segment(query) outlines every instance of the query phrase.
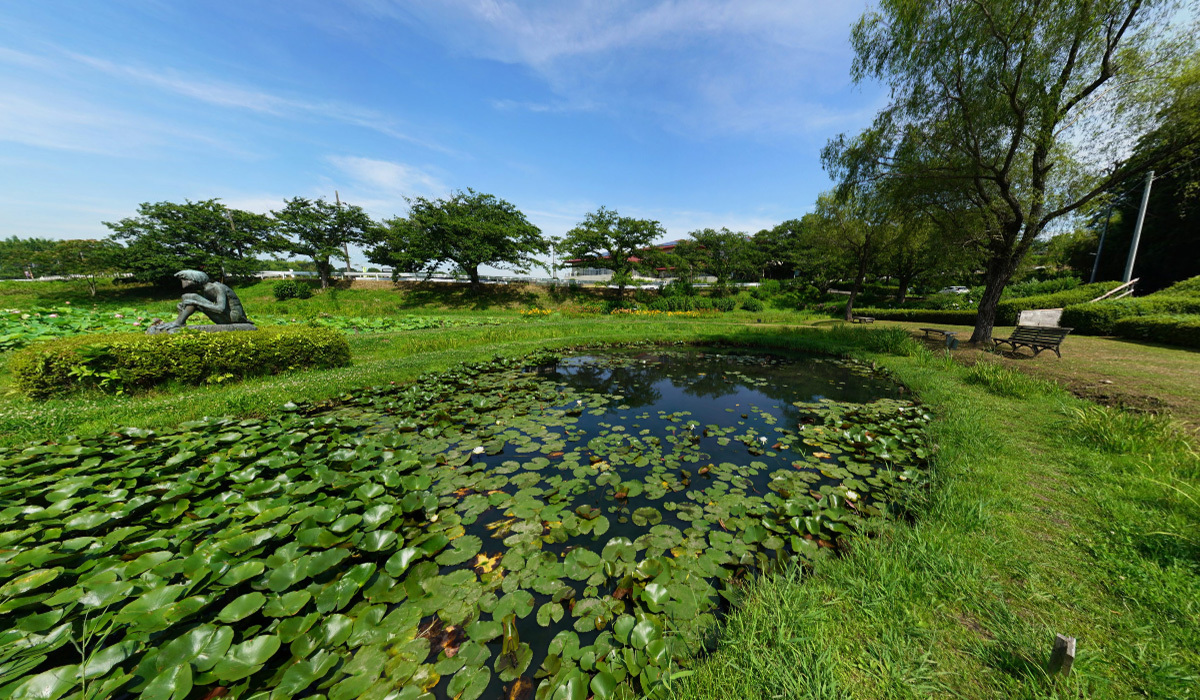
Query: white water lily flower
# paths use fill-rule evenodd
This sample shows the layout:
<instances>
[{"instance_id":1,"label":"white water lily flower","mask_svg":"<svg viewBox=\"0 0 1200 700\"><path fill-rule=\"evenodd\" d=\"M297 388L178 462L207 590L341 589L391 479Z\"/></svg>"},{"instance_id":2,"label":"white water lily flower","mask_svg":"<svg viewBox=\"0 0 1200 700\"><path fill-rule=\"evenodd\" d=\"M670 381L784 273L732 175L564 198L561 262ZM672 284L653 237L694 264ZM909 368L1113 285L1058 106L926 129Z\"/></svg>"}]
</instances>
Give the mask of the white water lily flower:
<instances>
[{"instance_id":1,"label":"white water lily flower","mask_svg":"<svg viewBox=\"0 0 1200 700\"><path fill-rule=\"evenodd\" d=\"M848 490L845 495L846 500L854 501L858 500L859 496L856 492L852 490Z\"/></svg>"},{"instance_id":2,"label":"white water lily flower","mask_svg":"<svg viewBox=\"0 0 1200 700\"><path fill-rule=\"evenodd\" d=\"M477 446L472 450L473 454L482 454L486 451L484 447L482 446Z\"/></svg>"}]
</instances>

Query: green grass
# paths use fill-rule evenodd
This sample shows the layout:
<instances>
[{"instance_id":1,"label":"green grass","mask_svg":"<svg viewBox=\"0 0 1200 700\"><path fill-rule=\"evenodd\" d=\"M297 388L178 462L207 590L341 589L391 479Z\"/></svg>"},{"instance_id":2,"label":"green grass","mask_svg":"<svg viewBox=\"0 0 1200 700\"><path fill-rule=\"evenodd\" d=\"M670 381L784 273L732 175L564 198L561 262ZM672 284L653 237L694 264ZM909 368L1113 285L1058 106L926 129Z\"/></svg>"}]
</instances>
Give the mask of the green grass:
<instances>
[{"instance_id":1,"label":"green grass","mask_svg":"<svg viewBox=\"0 0 1200 700\"><path fill-rule=\"evenodd\" d=\"M842 559L819 563L812 573L762 579L750 589L746 604L726 622L718 649L675 694L687 698L913 698L936 697L1003 698L1194 698L1200 688L1200 553L1197 456L1178 429L1159 419L1095 407L1044 384L1033 387L999 372L972 372L931 354L884 361L929 404L937 416L933 436L940 448L932 466L934 484L912 523L893 523ZM1078 638L1078 657L1071 677L1048 677L1045 669L1055 632Z\"/></svg>"},{"instance_id":2,"label":"green grass","mask_svg":"<svg viewBox=\"0 0 1200 700\"><path fill-rule=\"evenodd\" d=\"M717 651L696 661L693 674L674 680L673 695L682 698L1200 698L1200 460L1184 429L1162 419L1098 406L1073 397L1046 378L1032 378L1009 362L963 367L948 356L919 349L903 329L828 326L828 330L772 326L798 317L781 314L760 325L752 315L740 313L696 319L634 319L560 315L528 324L351 336L354 367L265 378L231 386L175 388L138 397L87 396L36 403L9 394L0 401L0 439L6 444L133 425L163 428L202 415L269 413L288 400L323 400L365 385L406 380L466 360L600 342L672 341L733 343L851 354L883 364L921 397L935 415L931 487L914 505L912 521L889 522L843 557L820 561L814 570L761 578L747 589L743 603L723 622ZM1056 632L1078 638L1076 668L1068 678L1048 678L1044 667Z\"/></svg>"}]
</instances>

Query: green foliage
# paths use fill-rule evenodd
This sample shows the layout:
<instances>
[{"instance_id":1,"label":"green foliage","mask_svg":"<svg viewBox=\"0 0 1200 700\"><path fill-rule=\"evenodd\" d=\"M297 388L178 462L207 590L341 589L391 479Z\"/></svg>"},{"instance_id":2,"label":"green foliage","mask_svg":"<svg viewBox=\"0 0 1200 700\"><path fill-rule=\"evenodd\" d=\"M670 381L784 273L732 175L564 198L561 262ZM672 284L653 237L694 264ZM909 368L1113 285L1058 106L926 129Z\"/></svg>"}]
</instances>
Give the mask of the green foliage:
<instances>
[{"instance_id":1,"label":"green foliage","mask_svg":"<svg viewBox=\"0 0 1200 700\"><path fill-rule=\"evenodd\" d=\"M1173 297L1200 297L1200 275L1178 282L1167 288L1155 294L1159 295Z\"/></svg>"},{"instance_id":2,"label":"green foliage","mask_svg":"<svg viewBox=\"0 0 1200 700\"><path fill-rule=\"evenodd\" d=\"M718 231L710 228L690 232L690 240L681 241L675 248L673 254L679 261L676 269L687 270L689 276L706 275L715 277L718 285L724 285L731 281L756 281L761 275L765 254L743 233L733 232L724 227Z\"/></svg>"},{"instance_id":3,"label":"green foliage","mask_svg":"<svg viewBox=\"0 0 1200 700\"><path fill-rule=\"evenodd\" d=\"M755 287L751 289L751 295L757 299L766 300L781 291L781 284L778 280L770 279L764 279Z\"/></svg>"},{"instance_id":4,"label":"green foliage","mask_svg":"<svg viewBox=\"0 0 1200 700\"><path fill-rule=\"evenodd\" d=\"M589 687L604 698L657 694L664 677L701 644L724 600L735 600L747 565L762 570L825 559L832 549L902 508L924 478L929 414L910 401L792 403L774 395L777 358L732 353L706 359L699 377L718 376L729 412L749 391L771 402L752 417L715 419L702 436L685 412L659 412L644 432L596 430L602 420L619 420L622 401L637 399L622 380L605 392L525 371L526 367L568 364L546 355L456 367L408 386L362 388L331 412L295 403L268 420L198 420L162 434L133 427L97 437L0 451L0 492L12 506L0 511L0 544L8 555L0 572L0 617L12 657L23 671L14 697L30 697L55 673L73 685L73 661L51 653L70 631L112 630L120 658L94 666L93 683L146 699L177 696L221 682L234 698L265 691L284 698L328 687L330 698L381 697L405 682L412 696L446 678L455 698L478 698L525 674L535 653L549 657L540 694L577 697ZM691 357L662 348L672 361L652 364L631 354L597 358L587 368L613 377L666 376ZM812 363L815 373L881 389L890 385L864 364L829 359ZM700 441L735 445L719 463L703 463ZM785 417L790 427L797 407L805 424L785 431L771 429ZM452 637L430 639L430 620ZM593 436L586 444L567 436L579 429Z\"/></svg>"},{"instance_id":5,"label":"green foliage","mask_svg":"<svg viewBox=\"0 0 1200 700\"><path fill-rule=\"evenodd\" d=\"M762 311L765 305L759 298L752 297L742 302L742 308L747 311L756 313Z\"/></svg>"},{"instance_id":6,"label":"green foliage","mask_svg":"<svg viewBox=\"0 0 1200 700\"><path fill-rule=\"evenodd\" d=\"M1053 383L1034 378L1018 370L1007 367L995 362L978 361L964 372L964 380L969 383L983 386L990 392L999 396L1022 399L1052 392L1057 387Z\"/></svg>"},{"instance_id":7,"label":"green foliage","mask_svg":"<svg viewBox=\"0 0 1200 700\"><path fill-rule=\"evenodd\" d=\"M976 313L973 309L953 310L927 309L896 309L874 308L860 308L855 311L855 315L868 316L883 320L922 322L961 325L973 325L976 318Z\"/></svg>"},{"instance_id":8,"label":"green foliage","mask_svg":"<svg viewBox=\"0 0 1200 700\"><path fill-rule=\"evenodd\" d=\"M523 213L510 203L493 195L468 190L454 192L449 198L432 200L418 197L409 201L410 211L407 218L398 218L387 221L387 229L376 234L374 248L368 256L372 262L395 265L399 271L432 270L443 264L452 263L469 276L473 286L479 283L479 266L484 265L526 273L531 266L542 266L535 256L549 253L549 243Z\"/></svg>"},{"instance_id":9,"label":"green foliage","mask_svg":"<svg viewBox=\"0 0 1200 700\"><path fill-rule=\"evenodd\" d=\"M727 312L735 310L738 305L737 299L733 297L719 297L712 300L713 308L718 311Z\"/></svg>"},{"instance_id":10,"label":"green foliage","mask_svg":"<svg viewBox=\"0 0 1200 700\"><path fill-rule=\"evenodd\" d=\"M996 324L1001 325L1016 325L1019 311L1041 309L1064 308L1074 304L1079 304L1090 301L1117 287L1121 283L1115 282L1102 282L1079 286L1060 292L1003 300L997 305ZM1065 321L1065 314L1060 324L1064 327L1078 328Z\"/></svg>"},{"instance_id":11,"label":"green foliage","mask_svg":"<svg viewBox=\"0 0 1200 700\"><path fill-rule=\"evenodd\" d=\"M1068 306L1064 309L1061 325L1074 328L1079 333L1098 335L1114 335L1119 320L1138 317L1185 314L1200 314L1200 298L1192 297L1173 297L1157 294L1145 297L1127 298Z\"/></svg>"},{"instance_id":12,"label":"green foliage","mask_svg":"<svg viewBox=\"0 0 1200 700\"><path fill-rule=\"evenodd\" d=\"M140 390L171 381L193 384L218 382L298 369L338 367L350 364L349 346L341 333L330 329L296 328L290 329L216 333L188 332L147 336L136 334L88 335L32 346L14 354L8 364L16 387L31 397L40 398L88 388L119 392Z\"/></svg>"},{"instance_id":13,"label":"green foliage","mask_svg":"<svg viewBox=\"0 0 1200 700\"><path fill-rule=\"evenodd\" d=\"M1067 276L1041 280L1032 280L1011 284L1005 287L1004 298L1013 298L1012 299L1053 294L1076 289L1082 284L1079 278L1072 276ZM982 295L983 287L972 288L971 297L978 298Z\"/></svg>"},{"instance_id":14,"label":"green foliage","mask_svg":"<svg viewBox=\"0 0 1200 700\"><path fill-rule=\"evenodd\" d=\"M1156 315L1124 317L1115 322L1112 333L1123 338L1176 345L1200 350L1200 312L1189 315Z\"/></svg>"},{"instance_id":15,"label":"green foliage","mask_svg":"<svg viewBox=\"0 0 1200 700\"><path fill-rule=\"evenodd\" d=\"M666 233L658 221L619 216L617 212L601 207L596 212L588 213L582 222L567 232L559 249L577 261L577 265L612 270L614 284L618 285L619 294L623 294L624 288L631 280L633 271L653 266L659 255L658 250L652 246L654 241Z\"/></svg>"},{"instance_id":16,"label":"green foliage","mask_svg":"<svg viewBox=\"0 0 1200 700\"><path fill-rule=\"evenodd\" d=\"M660 294L663 297L685 296L689 297L693 297L697 295L695 287L687 280L681 278L677 278L672 280L662 287Z\"/></svg>"},{"instance_id":17,"label":"green foliage","mask_svg":"<svg viewBox=\"0 0 1200 700\"><path fill-rule=\"evenodd\" d=\"M1081 407L1068 408L1070 434L1078 443L1094 447L1110 453L1142 455L1174 451L1187 452L1191 450L1190 440L1185 429L1175 421L1145 413L1137 413L1115 408L1092 404Z\"/></svg>"},{"instance_id":18,"label":"green foliage","mask_svg":"<svg viewBox=\"0 0 1200 700\"><path fill-rule=\"evenodd\" d=\"M272 286L272 294L277 301L284 301L290 299L298 299L305 300L312 297L312 290L309 284L302 281L290 280L286 279L275 282Z\"/></svg>"},{"instance_id":19,"label":"green foliage","mask_svg":"<svg viewBox=\"0 0 1200 700\"><path fill-rule=\"evenodd\" d=\"M139 281L158 282L170 279L180 269L195 269L207 272L215 280L247 275L261 268L256 255L286 251L290 247L284 238L275 233L273 221L268 217L227 207L215 199L196 202L188 201L182 204L166 202L140 204L137 217L103 224L113 231L113 238L125 242L125 248L119 255L120 268L132 273Z\"/></svg>"},{"instance_id":20,"label":"green foliage","mask_svg":"<svg viewBox=\"0 0 1200 700\"><path fill-rule=\"evenodd\" d=\"M291 238L290 253L311 257L324 287L328 288L333 268L331 259L344 257L345 245L365 243L377 226L361 207L338 203L330 203L323 199L312 200L296 197L285 201L285 208L271 213L276 219L278 232Z\"/></svg>"}]
</instances>

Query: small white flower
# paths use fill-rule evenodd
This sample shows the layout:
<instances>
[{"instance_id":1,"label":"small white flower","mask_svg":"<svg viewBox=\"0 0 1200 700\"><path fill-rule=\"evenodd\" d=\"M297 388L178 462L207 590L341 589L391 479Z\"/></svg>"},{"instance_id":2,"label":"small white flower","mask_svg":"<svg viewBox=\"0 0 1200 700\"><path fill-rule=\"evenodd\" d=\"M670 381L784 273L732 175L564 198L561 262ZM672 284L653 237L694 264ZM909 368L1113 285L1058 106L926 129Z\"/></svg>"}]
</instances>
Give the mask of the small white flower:
<instances>
[{"instance_id":1,"label":"small white flower","mask_svg":"<svg viewBox=\"0 0 1200 700\"><path fill-rule=\"evenodd\" d=\"M50 314L49 313L48 318L57 318L58 316L58 314Z\"/></svg>"},{"instance_id":2,"label":"small white flower","mask_svg":"<svg viewBox=\"0 0 1200 700\"><path fill-rule=\"evenodd\" d=\"M119 319L124 318L124 315L119 313L114 313L114 317Z\"/></svg>"},{"instance_id":3,"label":"small white flower","mask_svg":"<svg viewBox=\"0 0 1200 700\"><path fill-rule=\"evenodd\" d=\"M859 496L856 492L852 490L848 490L845 495L846 500L854 501L858 500Z\"/></svg>"},{"instance_id":4,"label":"small white flower","mask_svg":"<svg viewBox=\"0 0 1200 700\"><path fill-rule=\"evenodd\" d=\"M767 443L768 439L764 436L759 438L760 443L764 445Z\"/></svg>"},{"instance_id":5,"label":"small white flower","mask_svg":"<svg viewBox=\"0 0 1200 700\"><path fill-rule=\"evenodd\" d=\"M476 446L472 451L473 454L482 454L486 451L484 447L482 446Z\"/></svg>"}]
</instances>

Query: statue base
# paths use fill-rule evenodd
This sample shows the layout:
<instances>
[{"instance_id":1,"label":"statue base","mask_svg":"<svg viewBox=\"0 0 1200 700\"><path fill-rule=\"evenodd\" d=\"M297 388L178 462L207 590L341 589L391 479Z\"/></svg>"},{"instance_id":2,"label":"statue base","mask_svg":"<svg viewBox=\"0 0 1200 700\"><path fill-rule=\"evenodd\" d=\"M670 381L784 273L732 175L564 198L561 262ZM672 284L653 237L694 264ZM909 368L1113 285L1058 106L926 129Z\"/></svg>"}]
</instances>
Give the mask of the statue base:
<instances>
[{"instance_id":1,"label":"statue base","mask_svg":"<svg viewBox=\"0 0 1200 700\"><path fill-rule=\"evenodd\" d=\"M162 329L158 326L152 326L145 332L148 334L171 333L176 333L183 330L191 330L203 332L253 331L258 330L254 324L250 323L236 323L234 324L217 324L195 325L188 325L172 328Z\"/></svg>"}]
</instances>

